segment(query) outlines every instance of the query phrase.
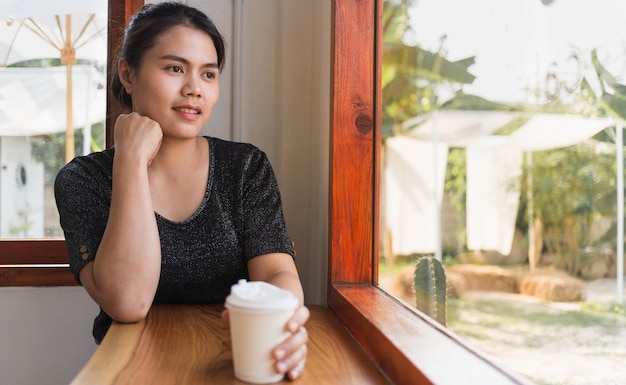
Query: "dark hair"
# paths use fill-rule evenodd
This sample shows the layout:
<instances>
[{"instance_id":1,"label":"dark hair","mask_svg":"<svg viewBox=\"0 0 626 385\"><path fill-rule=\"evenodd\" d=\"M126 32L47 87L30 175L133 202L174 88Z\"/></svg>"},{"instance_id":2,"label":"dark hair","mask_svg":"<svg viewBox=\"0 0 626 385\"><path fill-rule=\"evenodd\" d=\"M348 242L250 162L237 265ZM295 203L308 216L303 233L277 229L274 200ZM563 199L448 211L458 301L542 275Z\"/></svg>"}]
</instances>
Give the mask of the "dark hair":
<instances>
[{"instance_id":1,"label":"dark hair","mask_svg":"<svg viewBox=\"0 0 626 385\"><path fill-rule=\"evenodd\" d=\"M186 26L205 32L212 40L217 51L218 69L222 70L225 58L225 44L222 36L208 16L198 9L184 4L171 1L154 4L147 4L136 14L132 18L124 34L122 43L119 49L118 56L116 63L121 59L125 60L131 68L138 68L145 52L154 46L161 35L173 27ZM132 108L132 98L126 91L120 80L117 66L115 66L111 84L111 91L118 102L124 107Z\"/></svg>"}]
</instances>

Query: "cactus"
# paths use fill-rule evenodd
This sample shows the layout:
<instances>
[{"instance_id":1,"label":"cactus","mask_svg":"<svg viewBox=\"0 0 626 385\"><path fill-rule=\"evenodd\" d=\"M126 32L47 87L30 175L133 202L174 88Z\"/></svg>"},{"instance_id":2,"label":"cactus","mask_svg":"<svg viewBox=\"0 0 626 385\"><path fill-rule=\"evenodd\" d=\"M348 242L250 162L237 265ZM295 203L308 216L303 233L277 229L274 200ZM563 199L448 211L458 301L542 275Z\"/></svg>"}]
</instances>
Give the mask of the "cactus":
<instances>
[{"instance_id":1,"label":"cactus","mask_svg":"<svg viewBox=\"0 0 626 385\"><path fill-rule=\"evenodd\" d=\"M416 308L432 318L444 326L446 326L446 296L447 290L445 273L440 261L432 257L428 256L419 258L416 264L414 279L414 286L416 302Z\"/></svg>"}]
</instances>

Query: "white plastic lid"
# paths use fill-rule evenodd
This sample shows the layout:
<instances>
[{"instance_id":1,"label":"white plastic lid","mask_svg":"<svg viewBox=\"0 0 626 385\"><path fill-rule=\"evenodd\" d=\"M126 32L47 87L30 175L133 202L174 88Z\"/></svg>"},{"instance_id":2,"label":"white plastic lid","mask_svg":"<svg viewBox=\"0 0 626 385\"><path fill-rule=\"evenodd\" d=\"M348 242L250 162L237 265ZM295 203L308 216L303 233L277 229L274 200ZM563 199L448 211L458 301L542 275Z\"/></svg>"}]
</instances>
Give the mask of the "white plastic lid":
<instances>
[{"instance_id":1,"label":"white plastic lid","mask_svg":"<svg viewBox=\"0 0 626 385\"><path fill-rule=\"evenodd\" d=\"M226 308L231 309L235 308L241 311L260 312L290 310L294 310L298 305L298 300L291 292L266 282L258 281L249 282L244 279L240 279L237 284L231 286L231 293L226 299Z\"/></svg>"}]
</instances>

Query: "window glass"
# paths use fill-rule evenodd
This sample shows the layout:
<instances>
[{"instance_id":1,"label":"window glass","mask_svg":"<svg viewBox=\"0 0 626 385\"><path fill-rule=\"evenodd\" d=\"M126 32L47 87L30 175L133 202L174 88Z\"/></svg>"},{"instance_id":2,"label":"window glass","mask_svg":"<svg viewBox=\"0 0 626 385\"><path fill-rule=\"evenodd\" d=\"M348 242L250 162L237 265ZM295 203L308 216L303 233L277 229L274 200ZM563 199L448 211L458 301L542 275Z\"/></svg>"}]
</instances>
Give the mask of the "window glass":
<instances>
[{"instance_id":1,"label":"window glass","mask_svg":"<svg viewBox=\"0 0 626 385\"><path fill-rule=\"evenodd\" d=\"M623 203L616 192L623 190L622 129L626 111L626 31L622 26L626 3L619 0L604 0L591 3L581 0L473 0L385 0L383 9L382 100L381 192L379 286L426 313L441 312L441 303L419 297L430 274L423 275L418 260L436 265L429 257L441 262L446 276L445 313L441 323L505 367L536 383L593 383L626 378L619 351L626 349L624 334L626 320L623 293L623 235L618 236Z\"/></svg>"},{"instance_id":2,"label":"window glass","mask_svg":"<svg viewBox=\"0 0 626 385\"><path fill-rule=\"evenodd\" d=\"M58 170L72 158L104 148L104 125L106 106L107 1L57 1L41 0L37 7L16 1L3 2L0 9L0 129L0 238L62 238L53 192L53 183Z\"/></svg>"}]
</instances>

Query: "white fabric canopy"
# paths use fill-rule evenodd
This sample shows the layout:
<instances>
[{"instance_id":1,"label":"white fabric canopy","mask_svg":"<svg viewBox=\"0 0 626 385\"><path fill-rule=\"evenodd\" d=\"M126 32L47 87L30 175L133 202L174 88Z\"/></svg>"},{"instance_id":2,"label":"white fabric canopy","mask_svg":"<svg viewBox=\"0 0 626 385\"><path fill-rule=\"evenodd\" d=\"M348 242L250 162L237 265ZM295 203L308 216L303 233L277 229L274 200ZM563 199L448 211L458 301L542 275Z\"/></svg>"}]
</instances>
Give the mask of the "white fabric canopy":
<instances>
[{"instance_id":1,"label":"white fabric canopy","mask_svg":"<svg viewBox=\"0 0 626 385\"><path fill-rule=\"evenodd\" d=\"M407 136L424 141L432 141L434 132L437 132L438 141L445 143L451 147L465 147L477 139L484 136L492 133L520 115L508 112L486 111L470 111L446 110L444 111L435 111L431 113L418 116L403 123L402 127Z\"/></svg>"},{"instance_id":2,"label":"white fabric canopy","mask_svg":"<svg viewBox=\"0 0 626 385\"><path fill-rule=\"evenodd\" d=\"M541 114L532 116L526 123L510 136L511 145L524 151L536 151L567 147L581 142L593 136L602 130L614 124L615 123L608 119L592 118L569 115L556 115Z\"/></svg>"},{"instance_id":3,"label":"white fabric canopy","mask_svg":"<svg viewBox=\"0 0 626 385\"><path fill-rule=\"evenodd\" d=\"M61 132L66 130L66 95L67 87L65 67L37 67L35 68L0 68L0 136L28 136ZM106 90L104 78L96 69L90 66L73 66L73 81L72 85L74 97L73 103L74 129L84 127L104 120L106 115Z\"/></svg>"},{"instance_id":4,"label":"white fabric canopy","mask_svg":"<svg viewBox=\"0 0 626 385\"><path fill-rule=\"evenodd\" d=\"M485 136L466 147L467 177L466 216L467 248L471 250L495 250L506 256L510 253L515 229L515 225L519 204L520 192L519 179L522 170L523 152L511 146L512 141L510 137L504 136Z\"/></svg>"},{"instance_id":5,"label":"white fabric canopy","mask_svg":"<svg viewBox=\"0 0 626 385\"><path fill-rule=\"evenodd\" d=\"M432 204L436 192L443 191L446 167L448 146L444 144L439 145L435 148L433 144L402 136L396 136L386 140L385 152L384 199L385 208L383 212L387 230L392 235L391 250L394 254L402 255L414 253L427 253L437 249L439 229L435 226L438 210L441 204L441 194L439 194L437 205ZM437 159L437 171L433 165L435 155ZM436 190L432 188L436 181Z\"/></svg>"},{"instance_id":6,"label":"white fabric canopy","mask_svg":"<svg viewBox=\"0 0 626 385\"><path fill-rule=\"evenodd\" d=\"M406 134L388 139L386 149L389 153L402 152L388 157L385 167L385 174L391 173L397 181L392 184L385 175L384 198L387 230L391 231L392 251L401 254L437 252L439 237L428 234L428 241L422 227L430 227L434 234L434 224L439 223L432 215L440 215L441 201L437 202L433 211L433 196L441 197L443 193L443 181L437 185L438 193L420 192L419 198L413 198L417 191L432 189L434 178L408 176L433 172L432 155L421 156L420 152L432 147L435 136L442 147L467 147L467 247L476 250L496 250L505 255L510 254L519 199L519 186L514 182L520 175L523 152L565 147L585 140L615 123L610 120L567 115L536 114L532 115L513 112L478 111L438 111L406 122L402 127L410 130ZM528 118L527 122L509 136L489 137L492 133L515 118ZM395 145L403 136L422 143L424 147L415 144L411 147L400 147ZM438 155L443 160L438 162L439 173L446 168L446 155ZM402 167L393 157L404 159ZM420 202L419 206L408 204L416 200ZM387 214L389 209L400 214ZM409 166L413 168L409 171L401 169ZM425 181L430 187L424 186Z\"/></svg>"}]
</instances>

